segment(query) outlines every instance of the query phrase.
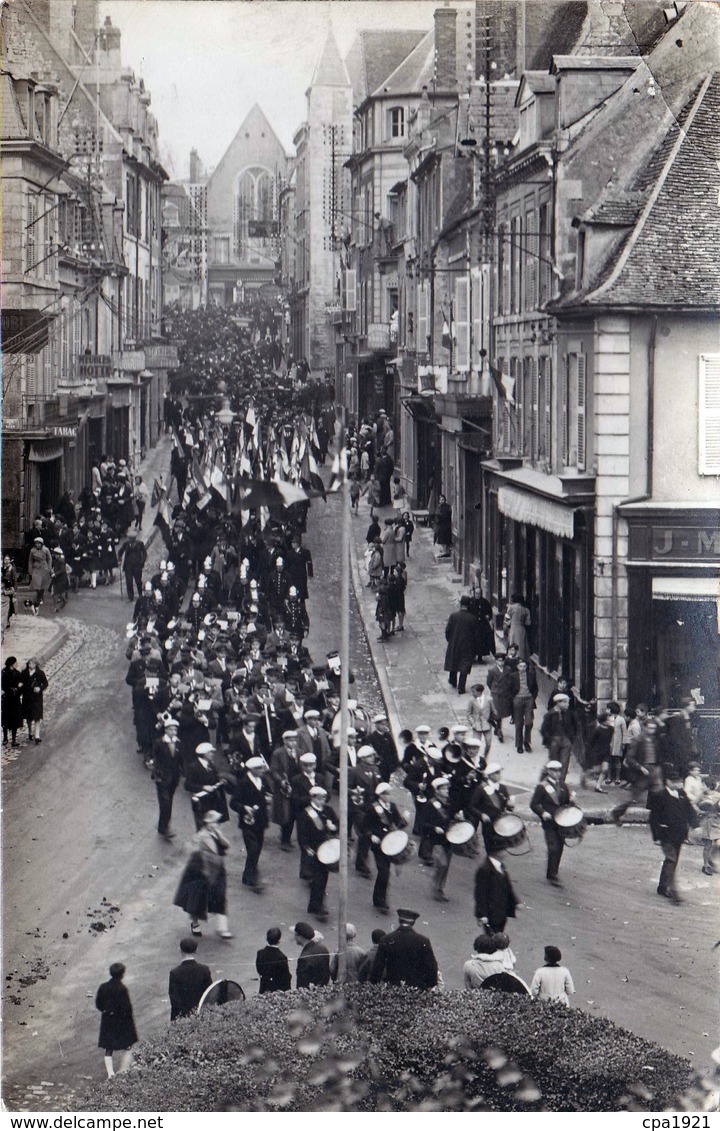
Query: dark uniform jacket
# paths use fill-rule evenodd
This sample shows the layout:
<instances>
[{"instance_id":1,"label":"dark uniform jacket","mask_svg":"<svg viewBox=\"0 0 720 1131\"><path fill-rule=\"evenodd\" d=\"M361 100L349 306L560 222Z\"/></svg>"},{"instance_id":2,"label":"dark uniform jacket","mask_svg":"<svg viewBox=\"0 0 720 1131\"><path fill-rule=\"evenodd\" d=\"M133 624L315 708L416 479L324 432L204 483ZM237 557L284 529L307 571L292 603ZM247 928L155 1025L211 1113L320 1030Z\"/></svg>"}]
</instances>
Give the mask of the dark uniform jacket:
<instances>
[{"instance_id":1,"label":"dark uniform jacket","mask_svg":"<svg viewBox=\"0 0 720 1131\"><path fill-rule=\"evenodd\" d=\"M654 841L680 845L686 838L689 830L695 823L696 815L691 803L682 789L677 791L677 797L665 787L664 789L649 793L647 804L651 831Z\"/></svg>"},{"instance_id":2,"label":"dark uniform jacket","mask_svg":"<svg viewBox=\"0 0 720 1131\"><path fill-rule=\"evenodd\" d=\"M516 908L519 902L515 894L511 880L504 866L499 872L487 856L476 872L474 890L476 919L487 918L491 926L502 923L508 918L514 917Z\"/></svg>"},{"instance_id":3,"label":"dark uniform jacket","mask_svg":"<svg viewBox=\"0 0 720 1131\"><path fill-rule=\"evenodd\" d=\"M551 788L547 782L541 780L535 788L530 804L531 809L542 821L542 812L548 812L552 816L558 808L569 804L570 800L569 790L563 783Z\"/></svg>"},{"instance_id":4,"label":"dark uniform jacket","mask_svg":"<svg viewBox=\"0 0 720 1131\"><path fill-rule=\"evenodd\" d=\"M438 965L429 939L408 926L401 926L395 930L385 935L380 941L370 974L369 980L373 983L385 982L396 985L404 984L422 989L432 989L438 982Z\"/></svg>"},{"instance_id":5,"label":"dark uniform jacket","mask_svg":"<svg viewBox=\"0 0 720 1131\"><path fill-rule=\"evenodd\" d=\"M276 946L269 945L257 951L256 960L256 969L260 977L259 993L291 990L291 978L287 956Z\"/></svg>"},{"instance_id":6,"label":"dark uniform jacket","mask_svg":"<svg viewBox=\"0 0 720 1131\"><path fill-rule=\"evenodd\" d=\"M184 959L179 965L170 971L169 980L169 995L171 1007L171 1020L188 1015L196 1009L206 989L212 984L213 978L209 967L192 959Z\"/></svg>"}]
</instances>

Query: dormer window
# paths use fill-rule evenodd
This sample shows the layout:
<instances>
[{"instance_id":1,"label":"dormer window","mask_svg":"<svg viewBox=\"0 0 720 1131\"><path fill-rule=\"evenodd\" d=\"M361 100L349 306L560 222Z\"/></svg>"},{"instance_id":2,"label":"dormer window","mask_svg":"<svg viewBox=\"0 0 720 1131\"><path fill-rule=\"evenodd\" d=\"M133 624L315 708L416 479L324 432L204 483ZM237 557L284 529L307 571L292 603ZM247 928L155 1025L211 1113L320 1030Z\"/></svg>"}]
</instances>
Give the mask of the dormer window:
<instances>
[{"instance_id":1,"label":"dormer window","mask_svg":"<svg viewBox=\"0 0 720 1131\"><path fill-rule=\"evenodd\" d=\"M389 111L389 134L391 138L405 138L405 112L404 107L392 107Z\"/></svg>"}]
</instances>

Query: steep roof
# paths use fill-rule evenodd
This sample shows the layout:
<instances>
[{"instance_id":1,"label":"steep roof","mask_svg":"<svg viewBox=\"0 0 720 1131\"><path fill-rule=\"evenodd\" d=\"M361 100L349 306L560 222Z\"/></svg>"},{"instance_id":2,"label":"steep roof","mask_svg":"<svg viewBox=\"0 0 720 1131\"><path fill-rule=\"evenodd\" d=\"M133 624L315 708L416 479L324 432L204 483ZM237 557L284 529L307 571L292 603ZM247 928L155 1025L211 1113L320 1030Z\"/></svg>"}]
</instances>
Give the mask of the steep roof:
<instances>
[{"instance_id":1,"label":"steep roof","mask_svg":"<svg viewBox=\"0 0 720 1131\"><path fill-rule=\"evenodd\" d=\"M387 30L375 31L363 30L358 33L345 60L346 66L353 88L355 104L359 105L370 95L378 91L389 77L428 33L424 30Z\"/></svg>"},{"instance_id":2,"label":"steep roof","mask_svg":"<svg viewBox=\"0 0 720 1131\"><path fill-rule=\"evenodd\" d=\"M382 87L382 93L399 94L416 91L421 92L423 85L430 87L433 77L435 41L434 36L434 31L430 30L411 52L403 60L400 64L384 81ZM370 93L380 93L379 89Z\"/></svg>"},{"instance_id":3,"label":"steep roof","mask_svg":"<svg viewBox=\"0 0 720 1131\"><path fill-rule=\"evenodd\" d=\"M3 140L18 140L29 137L28 129L23 119L12 78L7 72L2 72L2 131L1 135Z\"/></svg>"},{"instance_id":4,"label":"steep roof","mask_svg":"<svg viewBox=\"0 0 720 1131\"><path fill-rule=\"evenodd\" d=\"M627 238L612 253L595 288L580 301L590 305L636 305L720 308L720 226L717 218L720 189L720 138L716 127L720 116L720 72L714 73L689 98L679 122L673 122L662 142L635 178L635 189L647 193L646 203Z\"/></svg>"},{"instance_id":5,"label":"steep roof","mask_svg":"<svg viewBox=\"0 0 720 1131\"><path fill-rule=\"evenodd\" d=\"M325 86L346 87L350 85L350 79L345 65L339 51L332 28L330 28L310 85L314 87L319 86Z\"/></svg>"},{"instance_id":6,"label":"steep roof","mask_svg":"<svg viewBox=\"0 0 720 1131\"><path fill-rule=\"evenodd\" d=\"M231 153L239 143L244 146L248 145L244 138L244 133L249 133L252 141L253 135L257 136L263 133L269 133L281 152L286 156L285 149L260 106L256 102L244 119L222 157L208 177L208 187L221 169Z\"/></svg>"}]
</instances>

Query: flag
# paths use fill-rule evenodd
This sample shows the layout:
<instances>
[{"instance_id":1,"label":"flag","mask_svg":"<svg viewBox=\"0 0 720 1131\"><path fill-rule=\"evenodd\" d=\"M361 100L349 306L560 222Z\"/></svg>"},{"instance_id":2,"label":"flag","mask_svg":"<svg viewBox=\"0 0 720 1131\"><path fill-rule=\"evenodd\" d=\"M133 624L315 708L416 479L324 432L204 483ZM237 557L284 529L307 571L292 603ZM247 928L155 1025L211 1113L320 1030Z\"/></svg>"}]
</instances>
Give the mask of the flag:
<instances>
[{"instance_id":1,"label":"flag","mask_svg":"<svg viewBox=\"0 0 720 1131\"><path fill-rule=\"evenodd\" d=\"M275 480L252 480L242 479L239 484L244 490L244 496L232 508L233 513L242 510L266 508L288 507L299 502L305 502L316 496L316 493L298 485L287 482Z\"/></svg>"},{"instance_id":2,"label":"flag","mask_svg":"<svg viewBox=\"0 0 720 1131\"><path fill-rule=\"evenodd\" d=\"M314 456L309 446L306 446L299 468L300 482L314 490L327 502L324 484L319 474L319 470Z\"/></svg>"},{"instance_id":3,"label":"flag","mask_svg":"<svg viewBox=\"0 0 720 1131\"><path fill-rule=\"evenodd\" d=\"M154 523L159 529L168 551L172 551L173 546L172 542L170 522L171 518L171 513L169 504L166 495L162 494L158 504L158 508L154 519Z\"/></svg>"},{"instance_id":4,"label":"flag","mask_svg":"<svg viewBox=\"0 0 720 1131\"><path fill-rule=\"evenodd\" d=\"M328 489L329 492L336 492L341 489L347 477L347 451L343 446L335 456L331 472L331 477Z\"/></svg>"},{"instance_id":5,"label":"flag","mask_svg":"<svg viewBox=\"0 0 720 1131\"><path fill-rule=\"evenodd\" d=\"M490 373L499 395L502 401L506 402L509 406L514 407L515 403L514 397L515 379L508 374L504 373L491 363L489 363Z\"/></svg>"},{"instance_id":6,"label":"flag","mask_svg":"<svg viewBox=\"0 0 720 1131\"><path fill-rule=\"evenodd\" d=\"M449 351L452 351L453 342L451 330L452 316L452 306L450 312L450 322L446 318L444 308L441 308L441 312L443 320L442 331L442 346Z\"/></svg>"}]
</instances>

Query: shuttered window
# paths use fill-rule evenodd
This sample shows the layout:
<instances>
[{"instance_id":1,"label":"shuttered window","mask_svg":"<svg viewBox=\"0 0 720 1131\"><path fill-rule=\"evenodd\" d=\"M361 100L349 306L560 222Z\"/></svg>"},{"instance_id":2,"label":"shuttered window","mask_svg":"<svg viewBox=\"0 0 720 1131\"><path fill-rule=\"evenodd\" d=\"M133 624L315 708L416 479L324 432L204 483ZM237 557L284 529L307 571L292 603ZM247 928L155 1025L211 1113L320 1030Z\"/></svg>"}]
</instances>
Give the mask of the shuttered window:
<instances>
[{"instance_id":1,"label":"shuttered window","mask_svg":"<svg viewBox=\"0 0 720 1131\"><path fill-rule=\"evenodd\" d=\"M455 297L454 308L455 318L456 368L458 372L467 373L470 368L470 282L468 277L462 277L455 280Z\"/></svg>"},{"instance_id":2,"label":"shuttered window","mask_svg":"<svg viewBox=\"0 0 720 1131\"><path fill-rule=\"evenodd\" d=\"M538 254L539 242L537 224L538 224L537 213L533 210L526 213L526 226L525 239L526 243L525 264L525 296L524 309L529 311L537 309L538 303L538 267L539 263Z\"/></svg>"},{"instance_id":3,"label":"shuttered window","mask_svg":"<svg viewBox=\"0 0 720 1131\"><path fill-rule=\"evenodd\" d=\"M531 405L530 410L531 415L530 424L530 456L533 461L539 459L539 437L540 433L539 410L539 377L538 366L534 358L530 356L527 360L529 374L530 396Z\"/></svg>"},{"instance_id":4,"label":"shuttered window","mask_svg":"<svg viewBox=\"0 0 720 1131\"><path fill-rule=\"evenodd\" d=\"M544 449L543 456L550 465L552 462L552 363L551 358L547 357L542 360L544 372Z\"/></svg>"},{"instance_id":5,"label":"shuttered window","mask_svg":"<svg viewBox=\"0 0 720 1131\"><path fill-rule=\"evenodd\" d=\"M417 292L417 351L424 354L428 352L428 345L427 340L429 332L429 285L426 281L418 285Z\"/></svg>"},{"instance_id":6,"label":"shuttered window","mask_svg":"<svg viewBox=\"0 0 720 1131\"><path fill-rule=\"evenodd\" d=\"M585 470L586 464L586 439L587 435L586 422L587 389L586 370L586 356L578 353L576 361L576 394L577 416L577 466L579 470Z\"/></svg>"},{"instance_id":7,"label":"shuttered window","mask_svg":"<svg viewBox=\"0 0 720 1131\"><path fill-rule=\"evenodd\" d=\"M471 370L482 370L482 360L480 353L484 343L483 328L483 280L480 268L473 269L471 282L472 288L471 302L472 312L471 359L470 366Z\"/></svg>"},{"instance_id":8,"label":"shuttered window","mask_svg":"<svg viewBox=\"0 0 720 1131\"><path fill-rule=\"evenodd\" d=\"M562 466L567 466L569 462L569 391L568 387L569 383L569 358L567 354L563 358L563 368L561 386L561 429L562 445L561 449L562 461Z\"/></svg>"},{"instance_id":9,"label":"shuttered window","mask_svg":"<svg viewBox=\"0 0 720 1131\"><path fill-rule=\"evenodd\" d=\"M348 269L345 274L345 310L349 312L355 312L357 308L357 278L355 269Z\"/></svg>"},{"instance_id":10,"label":"shuttered window","mask_svg":"<svg viewBox=\"0 0 720 1131\"><path fill-rule=\"evenodd\" d=\"M702 354L699 359L699 475L720 475L720 354Z\"/></svg>"}]
</instances>

